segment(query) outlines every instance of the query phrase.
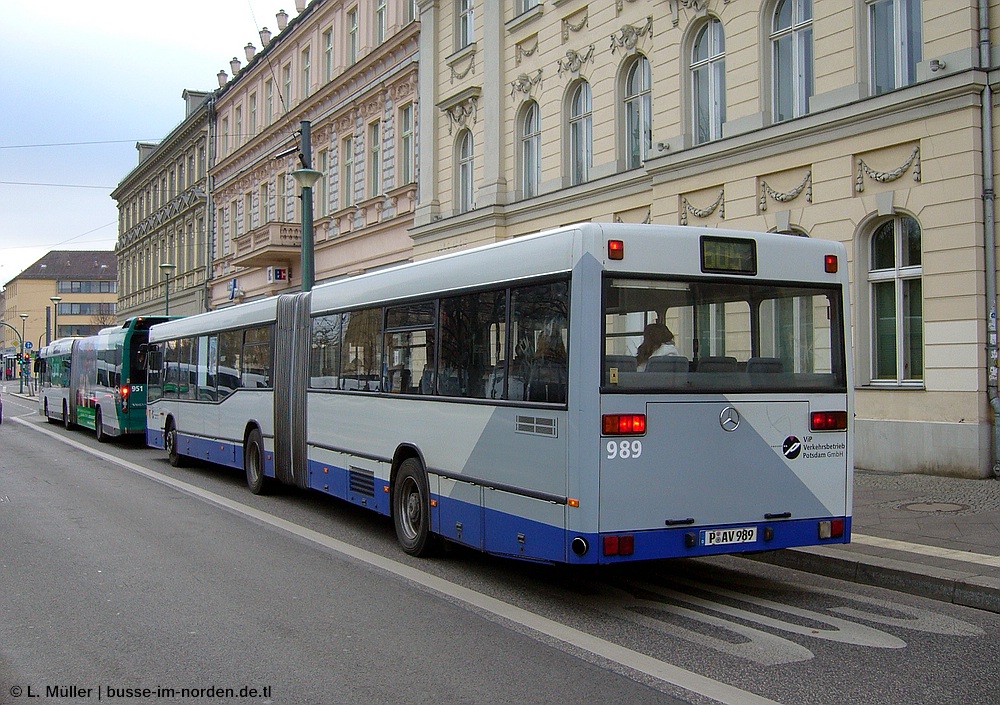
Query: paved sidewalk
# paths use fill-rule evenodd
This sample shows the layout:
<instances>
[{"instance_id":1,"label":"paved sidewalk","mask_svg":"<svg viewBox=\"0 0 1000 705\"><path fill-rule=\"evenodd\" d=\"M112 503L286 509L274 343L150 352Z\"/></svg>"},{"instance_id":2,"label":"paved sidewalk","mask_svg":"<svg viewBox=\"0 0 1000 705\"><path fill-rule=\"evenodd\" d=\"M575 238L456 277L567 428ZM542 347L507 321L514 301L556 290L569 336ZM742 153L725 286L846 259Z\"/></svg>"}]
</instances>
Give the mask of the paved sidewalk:
<instances>
[{"instance_id":1,"label":"paved sidewalk","mask_svg":"<svg viewBox=\"0 0 1000 705\"><path fill-rule=\"evenodd\" d=\"M759 560L838 578L879 586L1000 613L1000 479L973 480L911 474L880 473L858 470L855 475L852 544L788 550L755 556Z\"/></svg>"}]
</instances>

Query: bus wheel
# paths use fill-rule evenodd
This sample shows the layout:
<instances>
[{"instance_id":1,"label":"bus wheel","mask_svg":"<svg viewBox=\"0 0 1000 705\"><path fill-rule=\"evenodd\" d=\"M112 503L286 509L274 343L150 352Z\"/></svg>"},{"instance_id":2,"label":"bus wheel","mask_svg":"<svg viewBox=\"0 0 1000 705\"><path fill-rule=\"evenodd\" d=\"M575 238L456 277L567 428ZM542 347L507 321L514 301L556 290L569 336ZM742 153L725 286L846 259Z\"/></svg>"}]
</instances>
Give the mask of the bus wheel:
<instances>
[{"instance_id":1,"label":"bus wheel","mask_svg":"<svg viewBox=\"0 0 1000 705\"><path fill-rule=\"evenodd\" d=\"M255 428L249 434L244 449L244 465L247 485L252 494L260 494L264 491L266 478L264 472L264 452L261 432Z\"/></svg>"},{"instance_id":2,"label":"bus wheel","mask_svg":"<svg viewBox=\"0 0 1000 705\"><path fill-rule=\"evenodd\" d=\"M172 467L182 467L184 464L184 457L178 451L178 435L173 420L169 420L164 438L165 445L168 455L168 459Z\"/></svg>"},{"instance_id":3,"label":"bus wheel","mask_svg":"<svg viewBox=\"0 0 1000 705\"><path fill-rule=\"evenodd\" d=\"M98 442L105 443L109 440L108 434L104 433L102 413L100 407L98 407L95 412L95 435Z\"/></svg>"},{"instance_id":4,"label":"bus wheel","mask_svg":"<svg viewBox=\"0 0 1000 705\"><path fill-rule=\"evenodd\" d=\"M63 400L62 409L62 421L64 428L69 429L73 426L72 425L69 415L67 402Z\"/></svg>"},{"instance_id":5,"label":"bus wheel","mask_svg":"<svg viewBox=\"0 0 1000 705\"><path fill-rule=\"evenodd\" d=\"M415 458L407 458L400 466L395 482L392 501L392 514L398 542L405 553L413 556L422 557L430 554L434 546L430 528L430 498L427 480L420 461Z\"/></svg>"},{"instance_id":6,"label":"bus wheel","mask_svg":"<svg viewBox=\"0 0 1000 705\"><path fill-rule=\"evenodd\" d=\"M53 424L58 423L59 419L51 417L49 411L48 400L46 399L44 403L44 415L48 423Z\"/></svg>"}]
</instances>

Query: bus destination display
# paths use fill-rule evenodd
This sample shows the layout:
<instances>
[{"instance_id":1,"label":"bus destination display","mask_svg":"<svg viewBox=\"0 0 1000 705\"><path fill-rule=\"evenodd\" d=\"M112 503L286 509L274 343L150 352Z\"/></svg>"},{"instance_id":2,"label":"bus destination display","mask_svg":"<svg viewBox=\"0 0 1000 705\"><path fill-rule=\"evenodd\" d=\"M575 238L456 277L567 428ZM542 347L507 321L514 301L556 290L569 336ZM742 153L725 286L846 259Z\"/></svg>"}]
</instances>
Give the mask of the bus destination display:
<instances>
[{"instance_id":1,"label":"bus destination display","mask_svg":"<svg viewBox=\"0 0 1000 705\"><path fill-rule=\"evenodd\" d=\"M757 271L756 260L756 245L755 240L704 236L701 239L701 263L703 272L740 274L747 275L756 275Z\"/></svg>"}]
</instances>

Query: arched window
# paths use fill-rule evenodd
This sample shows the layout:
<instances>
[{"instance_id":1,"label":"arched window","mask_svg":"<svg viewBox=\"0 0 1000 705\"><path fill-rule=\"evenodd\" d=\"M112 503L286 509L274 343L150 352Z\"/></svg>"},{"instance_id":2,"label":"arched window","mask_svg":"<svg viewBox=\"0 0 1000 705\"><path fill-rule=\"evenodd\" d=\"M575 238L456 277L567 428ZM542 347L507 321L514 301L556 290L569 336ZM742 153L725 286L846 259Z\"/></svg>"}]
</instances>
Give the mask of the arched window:
<instances>
[{"instance_id":1,"label":"arched window","mask_svg":"<svg viewBox=\"0 0 1000 705\"><path fill-rule=\"evenodd\" d=\"M779 0L775 8L771 30L773 81L773 118L776 123L809 113L809 101L814 91L814 66L812 31L812 0Z\"/></svg>"},{"instance_id":2,"label":"arched window","mask_svg":"<svg viewBox=\"0 0 1000 705\"><path fill-rule=\"evenodd\" d=\"M463 130L458 137L456 151L456 181L455 186L456 196L455 200L458 212L462 213L472 210L474 206L474 147L472 135L469 130Z\"/></svg>"},{"instance_id":3,"label":"arched window","mask_svg":"<svg viewBox=\"0 0 1000 705\"><path fill-rule=\"evenodd\" d=\"M629 67L626 73L624 90L625 130L625 162L627 170L640 167L652 148L652 110L651 73L649 61L643 56L639 55Z\"/></svg>"},{"instance_id":4,"label":"arched window","mask_svg":"<svg viewBox=\"0 0 1000 705\"><path fill-rule=\"evenodd\" d=\"M902 216L886 220L877 226L871 236L868 251L868 291L871 321L871 381L876 382L903 383L924 380L923 352L921 230L917 221L910 217Z\"/></svg>"},{"instance_id":5,"label":"arched window","mask_svg":"<svg viewBox=\"0 0 1000 705\"><path fill-rule=\"evenodd\" d=\"M589 171L592 164L592 97L590 85L585 81L580 81L571 93L569 112L570 181L574 185L584 183L589 180Z\"/></svg>"},{"instance_id":6,"label":"arched window","mask_svg":"<svg viewBox=\"0 0 1000 705\"><path fill-rule=\"evenodd\" d=\"M527 104L522 113L520 128L521 156L520 157L522 198L529 198L537 196L541 179L541 137L540 114L538 104L533 101Z\"/></svg>"},{"instance_id":7,"label":"arched window","mask_svg":"<svg viewBox=\"0 0 1000 705\"><path fill-rule=\"evenodd\" d=\"M699 30L692 46L690 69L692 80L692 96L695 142L699 144L722 138L722 126L725 121L725 42L723 29L720 20L712 19Z\"/></svg>"}]
</instances>

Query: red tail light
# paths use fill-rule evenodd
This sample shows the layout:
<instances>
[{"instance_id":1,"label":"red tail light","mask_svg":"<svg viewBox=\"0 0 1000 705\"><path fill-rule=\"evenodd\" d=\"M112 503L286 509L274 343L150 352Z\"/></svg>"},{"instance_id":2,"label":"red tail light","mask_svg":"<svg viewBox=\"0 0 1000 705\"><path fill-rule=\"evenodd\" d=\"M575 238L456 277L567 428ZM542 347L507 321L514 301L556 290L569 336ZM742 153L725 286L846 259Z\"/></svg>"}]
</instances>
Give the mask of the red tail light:
<instances>
[{"instance_id":1,"label":"red tail light","mask_svg":"<svg viewBox=\"0 0 1000 705\"><path fill-rule=\"evenodd\" d=\"M811 413L810 422L810 429L814 431L827 431L846 430L848 425L848 416L846 411L820 411Z\"/></svg>"},{"instance_id":2,"label":"red tail light","mask_svg":"<svg viewBox=\"0 0 1000 705\"><path fill-rule=\"evenodd\" d=\"M611 260L622 260L624 256L624 242L621 240L608 240L608 258Z\"/></svg>"},{"instance_id":3,"label":"red tail light","mask_svg":"<svg viewBox=\"0 0 1000 705\"><path fill-rule=\"evenodd\" d=\"M602 420L602 425L603 435L643 435L646 431L646 418L645 414L614 414L612 415L603 415Z\"/></svg>"},{"instance_id":4,"label":"red tail light","mask_svg":"<svg viewBox=\"0 0 1000 705\"><path fill-rule=\"evenodd\" d=\"M824 259L825 272L830 273L837 273L839 268L839 263L837 255L826 255Z\"/></svg>"}]
</instances>

